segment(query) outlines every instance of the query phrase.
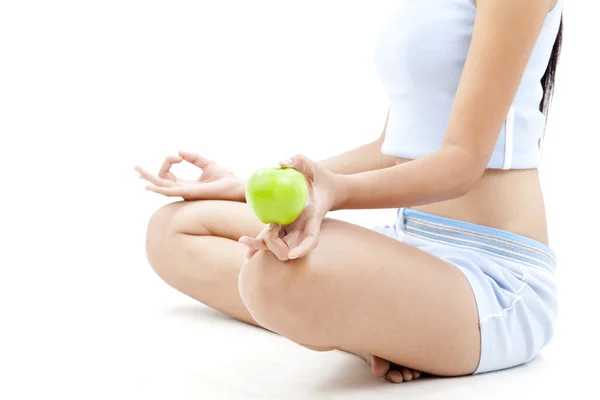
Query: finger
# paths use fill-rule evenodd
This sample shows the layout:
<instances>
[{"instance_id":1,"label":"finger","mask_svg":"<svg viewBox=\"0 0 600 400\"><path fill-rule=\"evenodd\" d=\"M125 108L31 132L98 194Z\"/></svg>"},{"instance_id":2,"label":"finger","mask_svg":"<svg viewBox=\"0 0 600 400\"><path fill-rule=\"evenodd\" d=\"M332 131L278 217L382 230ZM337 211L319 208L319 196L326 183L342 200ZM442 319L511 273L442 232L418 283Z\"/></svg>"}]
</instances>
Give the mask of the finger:
<instances>
[{"instance_id":1,"label":"finger","mask_svg":"<svg viewBox=\"0 0 600 400\"><path fill-rule=\"evenodd\" d=\"M140 175L140 179L141 178L153 184L154 185L162 187L170 187L174 184L171 180L163 179L157 176L138 166L136 166L135 169Z\"/></svg>"},{"instance_id":2,"label":"finger","mask_svg":"<svg viewBox=\"0 0 600 400\"><path fill-rule=\"evenodd\" d=\"M286 167L293 168L301 172L309 181L314 181L315 173L315 166L314 162L303 155L299 154L294 156L290 159L284 160L280 162L281 167Z\"/></svg>"},{"instance_id":3,"label":"finger","mask_svg":"<svg viewBox=\"0 0 600 400\"><path fill-rule=\"evenodd\" d=\"M186 161L202 169L206 168L206 167L212 163L213 163L213 161L209 159L204 157L197 153L183 151L179 151L178 154Z\"/></svg>"},{"instance_id":4,"label":"finger","mask_svg":"<svg viewBox=\"0 0 600 400\"><path fill-rule=\"evenodd\" d=\"M415 380L416 379L420 378L421 374L421 371L413 370L412 369L412 373Z\"/></svg>"},{"instance_id":5,"label":"finger","mask_svg":"<svg viewBox=\"0 0 600 400\"><path fill-rule=\"evenodd\" d=\"M146 190L169 197L183 197L187 195L187 190L182 187L178 186L168 187L164 187L152 185L146 186Z\"/></svg>"},{"instance_id":6,"label":"finger","mask_svg":"<svg viewBox=\"0 0 600 400\"><path fill-rule=\"evenodd\" d=\"M212 199L217 199L220 193L218 185L214 182L180 186L171 181L165 179L161 182L166 186L160 185L156 185L152 187L147 187L147 189L166 196L180 196L189 200Z\"/></svg>"},{"instance_id":7,"label":"finger","mask_svg":"<svg viewBox=\"0 0 600 400\"><path fill-rule=\"evenodd\" d=\"M260 251L261 250L268 250L267 246L262 238L254 238L246 236L243 236L237 241L247 246L250 250Z\"/></svg>"},{"instance_id":8,"label":"finger","mask_svg":"<svg viewBox=\"0 0 600 400\"><path fill-rule=\"evenodd\" d=\"M282 228L281 225L274 223L270 223L263 237L264 242L268 248L279 260L284 261L289 259L288 255L289 249L285 243L280 236L279 237Z\"/></svg>"},{"instance_id":9,"label":"finger","mask_svg":"<svg viewBox=\"0 0 600 400\"><path fill-rule=\"evenodd\" d=\"M173 164L179 163L182 161L182 157L178 156L167 156L164 161L159 171L158 176L161 178L170 180L175 182L176 178L171 172L170 174L170 170Z\"/></svg>"},{"instance_id":10,"label":"finger","mask_svg":"<svg viewBox=\"0 0 600 400\"><path fill-rule=\"evenodd\" d=\"M268 227L266 225L256 238L248 236L241 236L237 241L245 245L249 248L248 255L248 259L252 256L257 252L261 250L268 250L264 242L263 237Z\"/></svg>"},{"instance_id":11,"label":"finger","mask_svg":"<svg viewBox=\"0 0 600 400\"><path fill-rule=\"evenodd\" d=\"M261 233L255 238L247 236L243 236L238 239L238 242L242 243L248 247L246 254L246 259L250 260L258 251L263 250L268 250L264 242L263 237L267 228L266 226Z\"/></svg>"},{"instance_id":12,"label":"finger","mask_svg":"<svg viewBox=\"0 0 600 400\"><path fill-rule=\"evenodd\" d=\"M259 250L255 250L249 249L246 253L246 259L250 260L258 251Z\"/></svg>"},{"instance_id":13,"label":"finger","mask_svg":"<svg viewBox=\"0 0 600 400\"><path fill-rule=\"evenodd\" d=\"M316 247L318 243L318 238L320 231L321 219L315 217L311 217L307 222L305 226L304 233L304 238L300 244L296 247L291 250L289 254L289 258L292 259L303 257Z\"/></svg>"},{"instance_id":14,"label":"finger","mask_svg":"<svg viewBox=\"0 0 600 400\"><path fill-rule=\"evenodd\" d=\"M297 230L293 230L292 232L284 236L282 239L289 249L293 249L293 248L298 246L302 240L302 231Z\"/></svg>"},{"instance_id":15,"label":"finger","mask_svg":"<svg viewBox=\"0 0 600 400\"><path fill-rule=\"evenodd\" d=\"M258 251L263 250L268 250L268 249L262 238L262 231L261 234L259 234L257 238L249 238L259 241L261 248L259 249L248 249L246 256L249 261Z\"/></svg>"},{"instance_id":16,"label":"finger","mask_svg":"<svg viewBox=\"0 0 600 400\"><path fill-rule=\"evenodd\" d=\"M295 259L303 257L316 247L318 241L315 236L310 235L305 237L299 245L290 251L288 255L289 259Z\"/></svg>"}]
</instances>

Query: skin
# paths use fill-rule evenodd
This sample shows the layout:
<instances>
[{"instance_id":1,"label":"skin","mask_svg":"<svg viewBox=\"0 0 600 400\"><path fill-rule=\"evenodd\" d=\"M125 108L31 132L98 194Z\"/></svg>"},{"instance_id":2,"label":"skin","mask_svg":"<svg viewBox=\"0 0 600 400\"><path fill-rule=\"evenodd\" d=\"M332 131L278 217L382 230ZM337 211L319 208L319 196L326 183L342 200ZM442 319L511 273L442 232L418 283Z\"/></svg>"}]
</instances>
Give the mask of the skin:
<instances>
[{"instance_id":1,"label":"skin","mask_svg":"<svg viewBox=\"0 0 600 400\"><path fill-rule=\"evenodd\" d=\"M486 166L547 12L554 6L555 1L479 0L472 42L441 150L413 161L382 155L379 150L386 129L376 141L319 163L300 155L280 163L303 172L309 183L310 201L299 219L289 226L262 225L243 202L244 183L224 168L200 155L184 152L168 157L156 176L137 166L140 176L152 183L147 189L166 196L181 197L187 200L170 204L155 212L148 225L147 256L153 268L169 285L207 305L246 322L263 327L316 351L347 349L369 361L374 374L397 383L420 377L420 371L442 376L470 375L477 367L480 354L480 338L475 300L466 279L456 268L424 252L364 228L324 217L328 211L337 209L410 207L431 213L517 233L547 244L546 216L537 170L486 170ZM172 165L186 160L204 170L198 181L180 181L169 171ZM392 186L385 182L403 182Z\"/></svg>"}]
</instances>

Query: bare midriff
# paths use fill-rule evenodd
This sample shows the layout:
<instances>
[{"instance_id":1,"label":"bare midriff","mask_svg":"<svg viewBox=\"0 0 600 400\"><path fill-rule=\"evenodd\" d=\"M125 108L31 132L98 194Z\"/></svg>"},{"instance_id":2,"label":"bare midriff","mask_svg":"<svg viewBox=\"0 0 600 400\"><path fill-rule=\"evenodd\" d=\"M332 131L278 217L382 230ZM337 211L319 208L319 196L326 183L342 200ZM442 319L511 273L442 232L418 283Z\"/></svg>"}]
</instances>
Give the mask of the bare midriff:
<instances>
[{"instance_id":1,"label":"bare midriff","mask_svg":"<svg viewBox=\"0 0 600 400\"><path fill-rule=\"evenodd\" d=\"M536 240L548 245L548 237L545 208L538 171L537 169L508 170L488 169L473 189L467 194L455 199L410 208L449 218L507 231ZM401 158L400 163L408 161Z\"/></svg>"}]
</instances>

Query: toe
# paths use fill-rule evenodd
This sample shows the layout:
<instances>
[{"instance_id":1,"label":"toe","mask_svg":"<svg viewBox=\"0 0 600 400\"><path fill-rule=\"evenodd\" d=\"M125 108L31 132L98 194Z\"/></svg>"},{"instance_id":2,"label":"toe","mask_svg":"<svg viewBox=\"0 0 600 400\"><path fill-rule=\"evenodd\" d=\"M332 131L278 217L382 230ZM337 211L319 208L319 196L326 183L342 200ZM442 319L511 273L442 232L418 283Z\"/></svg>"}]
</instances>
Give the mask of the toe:
<instances>
[{"instance_id":1,"label":"toe","mask_svg":"<svg viewBox=\"0 0 600 400\"><path fill-rule=\"evenodd\" d=\"M412 369L413 379L419 379L421 375L421 371L413 370Z\"/></svg>"},{"instance_id":2,"label":"toe","mask_svg":"<svg viewBox=\"0 0 600 400\"><path fill-rule=\"evenodd\" d=\"M390 368L390 364L388 361L376 356L372 355L371 354L370 362L373 374L378 377L383 377L386 375Z\"/></svg>"},{"instance_id":3,"label":"toe","mask_svg":"<svg viewBox=\"0 0 600 400\"><path fill-rule=\"evenodd\" d=\"M407 368L400 368L400 372L402 376L404 381L410 381L413 379L413 375L411 370Z\"/></svg>"},{"instance_id":4,"label":"toe","mask_svg":"<svg viewBox=\"0 0 600 400\"><path fill-rule=\"evenodd\" d=\"M386 376L388 380L394 383L402 383L404 379L403 380L403 376L400 371L396 370L390 370L387 374Z\"/></svg>"}]
</instances>

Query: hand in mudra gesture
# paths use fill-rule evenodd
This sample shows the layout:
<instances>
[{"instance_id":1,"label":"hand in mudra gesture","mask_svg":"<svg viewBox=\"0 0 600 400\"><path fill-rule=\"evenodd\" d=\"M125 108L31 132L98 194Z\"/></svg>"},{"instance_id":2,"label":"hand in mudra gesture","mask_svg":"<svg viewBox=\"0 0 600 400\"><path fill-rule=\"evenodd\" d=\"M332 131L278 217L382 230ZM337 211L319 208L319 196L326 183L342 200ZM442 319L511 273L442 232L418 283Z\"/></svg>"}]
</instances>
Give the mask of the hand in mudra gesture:
<instances>
[{"instance_id":1,"label":"hand in mudra gesture","mask_svg":"<svg viewBox=\"0 0 600 400\"><path fill-rule=\"evenodd\" d=\"M195 153L180 151L177 156L167 156L164 161L157 175L151 173L139 166L135 167L141 178L149 182L147 190L169 197L181 197L186 200L222 200L245 201L245 184L230 171L213 161ZM171 171L172 165L181 163L183 160L201 169L200 177L195 180L179 179Z\"/></svg>"}]
</instances>

